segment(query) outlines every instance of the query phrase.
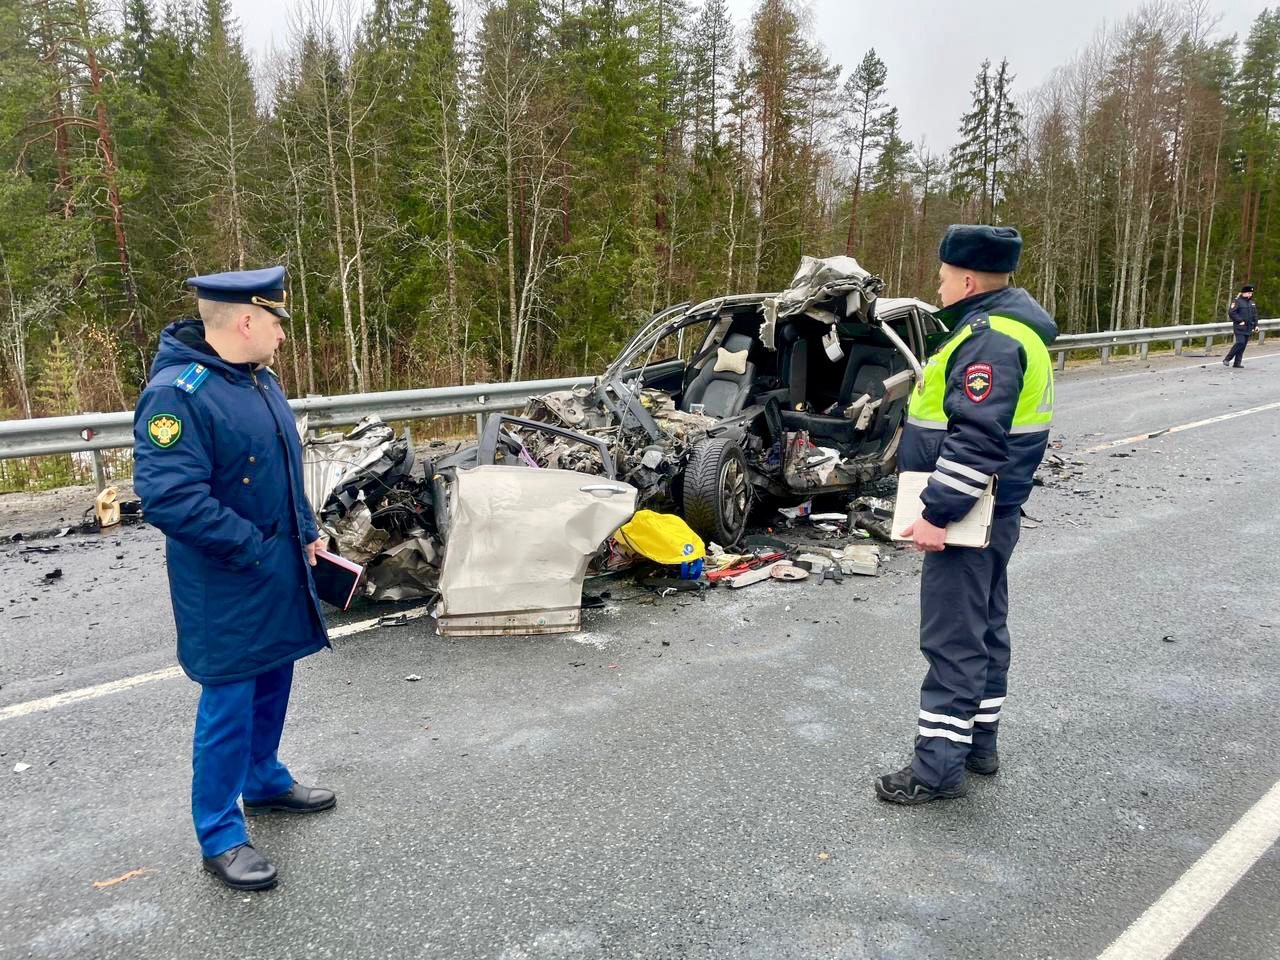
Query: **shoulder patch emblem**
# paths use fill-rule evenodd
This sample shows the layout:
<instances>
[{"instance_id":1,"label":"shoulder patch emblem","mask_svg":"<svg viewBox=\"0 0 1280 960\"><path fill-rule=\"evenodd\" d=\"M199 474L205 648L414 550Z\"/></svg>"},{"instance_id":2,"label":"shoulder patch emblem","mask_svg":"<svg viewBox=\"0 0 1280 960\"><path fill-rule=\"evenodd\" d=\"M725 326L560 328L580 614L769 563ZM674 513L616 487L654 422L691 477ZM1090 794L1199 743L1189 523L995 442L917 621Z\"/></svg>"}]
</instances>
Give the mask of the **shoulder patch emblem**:
<instances>
[{"instance_id":1,"label":"shoulder patch emblem","mask_svg":"<svg viewBox=\"0 0 1280 960\"><path fill-rule=\"evenodd\" d=\"M155 446L160 449L168 449L177 443L182 433L182 424L180 419L171 414L157 414L149 419L147 425L148 437Z\"/></svg>"},{"instance_id":2,"label":"shoulder patch emblem","mask_svg":"<svg viewBox=\"0 0 1280 960\"><path fill-rule=\"evenodd\" d=\"M209 376L209 370L205 365L193 362L173 381L173 385L190 394L196 392Z\"/></svg>"},{"instance_id":3,"label":"shoulder patch emblem","mask_svg":"<svg viewBox=\"0 0 1280 960\"><path fill-rule=\"evenodd\" d=\"M993 367L989 364L984 362L970 363L965 369L963 379L966 396L974 403L981 403L989 396L993 383Z\"/></svg>"}]
</instances>

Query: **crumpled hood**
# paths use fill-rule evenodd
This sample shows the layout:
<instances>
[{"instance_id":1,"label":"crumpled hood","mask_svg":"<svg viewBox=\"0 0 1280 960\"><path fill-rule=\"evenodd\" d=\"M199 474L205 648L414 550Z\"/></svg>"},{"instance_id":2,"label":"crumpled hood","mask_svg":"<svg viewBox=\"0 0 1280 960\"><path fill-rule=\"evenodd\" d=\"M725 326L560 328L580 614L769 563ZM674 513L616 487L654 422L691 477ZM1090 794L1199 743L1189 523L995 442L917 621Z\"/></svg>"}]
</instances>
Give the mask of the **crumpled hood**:
<instances>
[{"instance_id":1,"label":"crumpled hood","mask_svg":"<svg viewBox=\"0 0 1280 960\"><path fill-rule=\"evenodd\" d=\"M160 369L176 365L185 365L196 362L236 377L248 377L250 367L245 364L233 364L223 360L205 340L203 321L193 318L184 318L170 324L161 332L158 350L151 366L150 377L154 377Z\"/></svg>"},{"instance_id":2,"label":"crumpled hood","mask_svg":"<svg viewBox=\"0 0 1280 960\"><path fill-rule=\"evenodd\" d=\"M951 329L973 317L984 314L997 314L1018 320L1036 332L1047 347L1056 340L1058 329L1054 319L1022 288L1008 287L1003 289L980 294L967 298L937 312L937 316Z\"/></svg>"}]
</instances>

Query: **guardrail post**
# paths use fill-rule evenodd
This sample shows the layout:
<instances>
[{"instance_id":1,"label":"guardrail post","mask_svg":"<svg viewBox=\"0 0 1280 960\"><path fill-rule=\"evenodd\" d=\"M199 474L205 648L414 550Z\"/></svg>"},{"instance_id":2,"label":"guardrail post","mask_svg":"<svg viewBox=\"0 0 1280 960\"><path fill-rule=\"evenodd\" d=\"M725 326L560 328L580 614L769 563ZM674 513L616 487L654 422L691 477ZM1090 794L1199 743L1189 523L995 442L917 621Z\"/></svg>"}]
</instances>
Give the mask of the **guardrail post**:
<instances>
[{"instance_id":1,"label":"guardrail post","mask_svg":"<svg viewBox=\"0 0 1280 960\"><path fill-rule=\"evenodd\" d=\"M1056 358L1056 369L1060 371L1065 371L1066 355L1066 350L1063 351L1058 351Z\"/></svg>"},{"instance_id":2,"label":"guardrail post","mask_svg":"<svg viewBox=\"0 0 1280 960\"><path fill-rule=\"evenodd\" d=\"M484 416L479 413L475 413L475 426L477 439L481 438L483 434L484 420Z\"/></svg>"},{"instance_id":3,"label":"guardrail post","mask_svg":"<svg viewBox=\"0 0 1280 960\"><path fill-rule=\"evenodd\" d=\"M1101 349L1101 363L1105 364L1109 363L1111 348L1110 346L1103 346Z\"/></svg>"},{"instance_id":4,"label":"guardrail post","mask_svg":"<svg viewBox=\"0 0 1280 960\"><path fill-rule=\"evenodd\" d=\"M1148 360L1149 350L1149 343L1143 342L1140 346L1140 359L1144 361Z\"/></svg>"},{"instance_id":5,"label":"guardrail post","mask_svg":"<svg viewBox=\"0 0 1280 960\"><path fill-rule=\"evenodd\" d=\"M1258 341L1259 345L1265 344L1266 340L1266 331L1261 329L1259 331L1259 339Z\"/></svg>"},{"instance_id":6,"label":"guardrail post","mask_svg":"<svg viewBox=\"0 0 1280 960\"><path fill-rule=\"evenodd\" d=\"M1205 338L1205 355L1208 356L1213 343L1214 337L1210 336Z\"/></svg>"},{"instance_id":7,"label":"guardrail post","mask_svg":"<svg viewBox=\"0 0 1280 960\"><path fill-rule=\"evenodd\" d=\"M105 488L104 466L102 460L102 451L95 448L92 452L93 476L97 493L101 493Z\"/></svg>"},{"instance_id":8,"label":"guardrail post","mask_svg":"<svg viewBox=\"0 0 1280 960\"><path fill-rule=\"evenodd\" d=\"M1174 339L1175 355L1178 356L1182 356L1183 352L1183 343L1182 339Z\"/></svg>"}]
</instances>

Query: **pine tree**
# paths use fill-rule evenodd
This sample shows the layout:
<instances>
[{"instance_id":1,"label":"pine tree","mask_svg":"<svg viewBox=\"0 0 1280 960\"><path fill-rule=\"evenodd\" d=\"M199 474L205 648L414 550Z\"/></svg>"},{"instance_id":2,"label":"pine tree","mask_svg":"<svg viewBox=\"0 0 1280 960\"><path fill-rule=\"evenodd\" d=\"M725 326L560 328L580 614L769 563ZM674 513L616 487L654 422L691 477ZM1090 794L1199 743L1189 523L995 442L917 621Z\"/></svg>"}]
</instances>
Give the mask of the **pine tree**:
<instances>
[{"instance_id":1,"label":"pine tree","mask_svg":"<svg viewBox=\"0 0 1280 960\"><path fill-rule=\"evenodd\" d=\"M865 172L872 161L872 154L878 147L888 108L885 98L886 90L887 68L872 47L847 78L842 89L842 98L846 106L841 117L840 140L853 162L853 168L846 253L852 255L855 249L855 235L860 197L863 189Z\"/></svg>"}]
</instances>

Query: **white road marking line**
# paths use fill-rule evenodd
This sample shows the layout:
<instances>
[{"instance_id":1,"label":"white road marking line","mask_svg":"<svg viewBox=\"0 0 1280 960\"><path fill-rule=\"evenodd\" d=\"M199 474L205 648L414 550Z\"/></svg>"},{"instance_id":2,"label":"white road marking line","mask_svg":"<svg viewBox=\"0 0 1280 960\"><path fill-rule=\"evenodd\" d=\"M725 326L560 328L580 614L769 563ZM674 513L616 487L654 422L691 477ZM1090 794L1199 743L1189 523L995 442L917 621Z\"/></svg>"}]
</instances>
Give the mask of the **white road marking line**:
<instances>
[{"instance_id":1,"label":"white road marking line","mask_svg":"<svg viewBox=\"0 0 1280 960\"><path fill-rule=\"evenodd\" d=\"M1102 382L1111 383L1119 380L1156 375L1163 373L1181 372L1208 367L1212 367L1213 363L1222 363L1217 357L1212 356L1204 358L1201 362L1186 366L1151 369L1108 377L1097 378L1094 382ZM1280 357L1280 352L1269 352L1271 353L1250 354L1250 364ZM1073 381L1065 378L1060 386L1082 381ZM1093 369L1091 367L1078 367L1077 370Z\"/></svg>"},{"instance_id":2,"label":"white road marking line","mask_svg":"<svg viewBox=\"0 0 1280 960\"><path fill-rule=\"evenodd\" d=\"M424 605L398 613L345 625L328 631L330 639L340 638L374 629L381 626L397 626L430 615L432 609L431 605Z\"/></svg>"},{"instance_id":3,"label":"white road marking line","mask_svg":"<svg viewBox=\"0 0 1280 960\"><path fill-rule=\"evenodd\" d=\"M65 692L0 708L0 722L89 700L130 689L152 682L176 678L184 675L180 667L175 666L93 686ZM344 625L329 631L329 637L333 639L345 637L375 629L381 626L394 626L427 616L431 609L429 605L406 610L400 613Z\"/></svg>"},{"instance_id":4,"label":"white road marking line","mask_svg":"<svg viewBox=\"0 0 1280 960\"><path fill-rule=\"evenodd\" d=\"M1163 960L1169 956L1274 843L1280 838L1280 785L1279 781L1198 860L1160 898L1099 956L1098 960Z\"/></svg>"},{"instance_id":5,"label":"white road marking line","mask_svg":"<svg viewBox=\"0 0 1280 960\"><path fill-rule=\"evenodd\" d=\"M16 704L0 709L0 721L45 711L133 688L151 682L182 676L182 670L177 666L76 690L63 692L52 696Z\"/></svg>"},{"instance_id":6,"label":"white road marking line","mask_svg":"<svg viewBox=\"0 0 1280 960\"><path fill-rule=\"evenodd\" d=\"M1210 418L1148 432L1119 440L1109 441L1080 451L1085 454L1094 453L1155 438L1225 421L1252 414L1280 408L1280 401L1270 403Z\"/></svg>"}]
</instances>

